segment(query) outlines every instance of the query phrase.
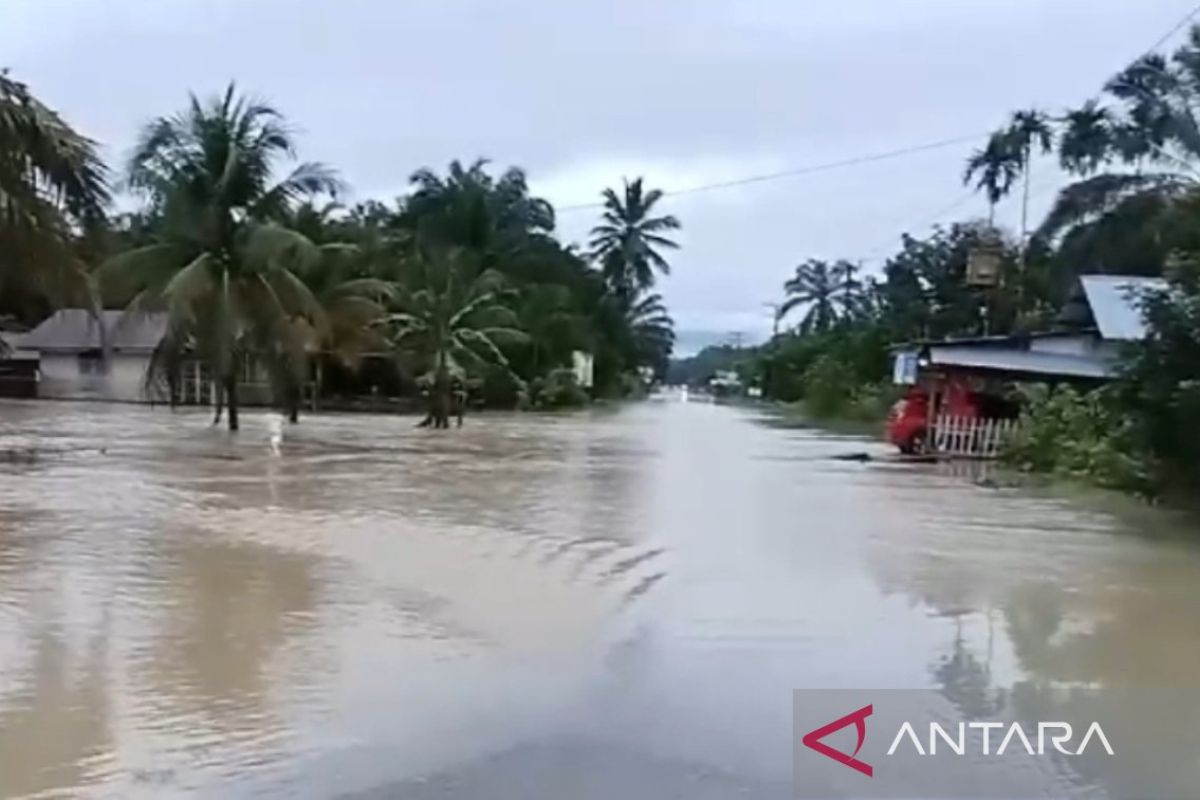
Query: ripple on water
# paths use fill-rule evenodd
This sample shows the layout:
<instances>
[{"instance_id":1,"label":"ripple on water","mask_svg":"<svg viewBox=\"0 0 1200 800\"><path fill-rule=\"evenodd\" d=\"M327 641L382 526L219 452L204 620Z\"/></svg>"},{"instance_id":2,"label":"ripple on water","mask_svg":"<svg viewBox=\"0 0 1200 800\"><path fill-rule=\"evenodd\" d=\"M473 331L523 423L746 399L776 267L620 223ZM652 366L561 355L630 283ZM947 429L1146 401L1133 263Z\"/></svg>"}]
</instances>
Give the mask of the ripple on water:
<instances>
[{"instance_id":1,"label":"ripple on water","mask_svg":"<svg viewBox=\"0 0 1200 800\"><path fill-rule=\"evenodd\" d=\"M33 454L27 462L0 463L0 794L213 795L520 796L520 780L567 781L598 796L788 796L791 689L798 686L931 686L956 702L1023 685L1180 680L1200 654L1194 599L1200 560L1188 543L1129 535L1166 517L1137 521L1050 495L973 485L978 476L928 468L830 460L840 453L880 450L878 443L808 430L767 430L739 409L654 404L580 416L485 415L448 434L414 429L412 418L320 414L286 429L280 457L268 454L266 414L248 410L237 438L211 426L208 412L91 404L0 402L0 448Z\"/></svg>"}]
</instances>

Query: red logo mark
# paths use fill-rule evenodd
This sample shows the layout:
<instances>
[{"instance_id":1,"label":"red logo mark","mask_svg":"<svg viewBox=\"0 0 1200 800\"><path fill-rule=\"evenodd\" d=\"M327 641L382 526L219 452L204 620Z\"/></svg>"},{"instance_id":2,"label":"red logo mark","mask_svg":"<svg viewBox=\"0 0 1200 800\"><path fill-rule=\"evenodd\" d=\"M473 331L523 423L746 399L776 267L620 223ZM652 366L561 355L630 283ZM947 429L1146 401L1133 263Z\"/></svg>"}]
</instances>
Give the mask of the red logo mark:
<instances>
[{"instance_id":1,"label":"red logo mark","mask_svg":"<svg viewBox=\"0 0 1200 800\"><path fill-rule=\"evenodd\" d=\"M802 743L809 748L870 777L873 777L873 767L856 757L864 743L866 732L865 719L873 714L873 704L870 704L824 726L814 730L803 736ZM850 725L855 724L857 736L857 743L853 753L848 754L832 748L820 741L827 736Z\"/></svg>"}]
</instances>

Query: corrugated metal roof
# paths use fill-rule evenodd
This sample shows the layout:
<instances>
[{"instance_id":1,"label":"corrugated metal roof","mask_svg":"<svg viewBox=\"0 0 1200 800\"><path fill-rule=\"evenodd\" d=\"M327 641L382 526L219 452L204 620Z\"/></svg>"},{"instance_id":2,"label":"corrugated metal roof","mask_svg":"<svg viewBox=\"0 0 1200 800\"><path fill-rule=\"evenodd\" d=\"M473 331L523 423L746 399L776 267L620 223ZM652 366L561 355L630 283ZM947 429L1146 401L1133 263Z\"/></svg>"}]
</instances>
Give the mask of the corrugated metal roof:
<instances>
[{"instance_id":1,"label":"corrugated metal roof","mask_svg":"<svg viewBox=\"0 0 1200 800\"><path fill-rule=\"evenodd\" d=\"M0 332L0 359L12 361L19 360L37 360L37 354L25 349L23 343L27 333L7 332Z\"/></svg>"},{"instance_id":2,"label":"corrugated metal roof","mask_svg":"<svg viewBox=\"0 0 1200 800\"><path fill-rule=\"evenodd\" d=\"M1111 377L1115 367L1110 361L1096 357L1089 357L1006 348L983 348L968 346L933 346L928 347L929 364L936 366L952 366L964 368L1026 374L1101 379Z\"/></svg>"},{"instance_id":3,"label":"corrugated metal roof","mask_svg":"<svg viewBox=\"0 0 1200 800\"><path fill-rule=\"evenodd\" d=\"M893 344L888 348L894 353L917 350L927 346L954 346L965 345L985 347L1026 347L1029 343L1041 340L1073 337L1096 332L1094 328L1083 328L1072 330L1062 330L966 337L952 337L936 339L916 340Z\"/></svg>"},{"instance_id":4,"label":"corrugated metal roof","mask_svg":"<svg viewBox=\"0 0 1200 800\"><path fill-rule=\"evenodd\" d=\"M56 312L26 335L21 343L22 349L42 351L81 351L101 348L100 325L95 317L85 309L63 309ZM157 346L166 329L166 315L160 312L140 313L106 310L101 315L109 346L113 351L151 351Z\"/></svg>"},{"instance_id":5,"label":"corrugated metal roof","mask_svg":"<svg viewBox=\"0 0 1200 800\"><path fill-rule=\"evenodd\" d=\"M1147 291L1159 291L1167 289L1167 282L1160 278L1113 275L1083 275L1080 279L1084 294L1102 338L1109 340L1139 340L1146 335L1144 318L1138 303L1141 295Z\"/></svg>"}]
</instances>

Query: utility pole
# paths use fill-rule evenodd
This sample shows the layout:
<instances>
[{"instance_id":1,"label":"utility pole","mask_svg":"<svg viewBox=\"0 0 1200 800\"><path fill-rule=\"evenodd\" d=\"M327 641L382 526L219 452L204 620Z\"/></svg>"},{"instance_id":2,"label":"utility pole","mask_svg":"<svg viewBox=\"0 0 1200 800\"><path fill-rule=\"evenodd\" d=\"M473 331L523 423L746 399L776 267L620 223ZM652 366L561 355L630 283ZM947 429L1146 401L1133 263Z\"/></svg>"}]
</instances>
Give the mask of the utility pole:
<instances>
[{"instance_id":1,"label":"utility pole","mask_svg":"<svg viewBox=\"0 0 1200 800\"><path fill-rule=\"evenodd\" d=\"M763 306L770 309L772 321L772 338L778 336L781 317L782 304L774 302L764 302Z\"/></svg>"},{"instance_id":2,"label":"utility pole","mask_svg":"<svg viewBox=\"0 0 1200 800\"><path fill-rule=\"evenodd\" d=\"M764 399L770 396L773 389L773 376L772 363L782 315L782 304L775 302L764 302L763 306L770 310L772 322L772 338L764 349L766 356L763 369L761 392Z\"/></svg>"}]
</instances>

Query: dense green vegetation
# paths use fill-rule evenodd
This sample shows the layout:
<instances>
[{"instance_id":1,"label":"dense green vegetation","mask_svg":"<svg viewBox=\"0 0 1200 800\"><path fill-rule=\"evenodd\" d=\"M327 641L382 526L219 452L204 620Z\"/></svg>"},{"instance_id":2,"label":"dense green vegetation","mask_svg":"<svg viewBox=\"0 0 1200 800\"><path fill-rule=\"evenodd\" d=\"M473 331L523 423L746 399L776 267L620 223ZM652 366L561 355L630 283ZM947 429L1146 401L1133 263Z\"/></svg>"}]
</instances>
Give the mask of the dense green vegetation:
<instances>
[{"instance_id":1,"label":"dense green vegetation","mask_svg":"<svg viewBox=\"0 0 1200 800\"><path fill-rule=\"evenodd\" d=\"M1026 470L1057 473L1152 497L1166 493L1194 504L1200 484L1200 426L1200 281L1196 263L1180 261L1170 265L1171 290L1153 293L1143 299L1150 331L1146 341L1130 347L1121 377L1113 384L1085 394L1066 388L1031 391L1024 423L1004 455L1010 463Z\"/></svg>"},{"instance_id":2,"label":"dense green vegetation","mask_svg":"<svg viewBox=\"0 0 1200 800\"><path fill-rule=\"evenodd\" d=\"M0 71L0 314L28 323L44 315L49 303L79 303L91 299L89 275L79 246L101 222L109 199L108 176L94 143L72 130L57 114L37 100L25 86Z\"/></svg>"},{"instance_id":3,"label":"dense green vegetation","mask_svg":"<svg viewBox=\"0 0 1200 800\"><path fill-rule=\"evenodd\" d=\"M675 374L702 382L707 370L735 368L777 401L802 401L808 413L826 416L881 416L890 398L888 344L945 337L1051 329L1079 273L1166 276L1172 290L1140 299L1149 322L1149 339L1129 348L1121 379L1099 391L1043 390L1030 392L1023 431L1007 452L1010 462L1029 469L1057 472L1148 493L1177 489L1194 496L1200 481L1200 321L1200 207L1200 30L1199 26L1173 55L1151 54L1137 60L1106 83L1102 96L1059 115L1036 109L1019 111L968 160L963 179L983 191L993 205L1020 186L1023 197L1020 231L1007 235L987 221L955 223L922 238L905 236L878 276L864 276L852 262L804 261L786 283L779 322L785 329L759 348L708 351L678 367ZM1044 220L1031 231L1027 225L1029 175L1051 157L1071 178ZM999 259L999 284L985 290L970 287L967 280L968 256L974 249L991 252Z\"/></svg>"},{"instance_id":4,"label":"dense green vegetation","mask_svg":"<svg viewBox=\"0 0 1200 800\"><path fill-rule=\"evenodd\" d=\"M674 340L672 321L653 285L670 268L663 252L677 247L668 234L681 226L674 217L655 213L663 194L635 180L603 193L604 206L587 254L564 246L556 237L552 205L530 194L523 171L512 168L495 175L484 161L413 173L411 192L389 204L371 200L346 209L336 202L346 189L332 167L296 160L293 131L279 111L230 87L210 101L193 97L182 111L147 124L119 181L138 202L133 213L112 214L108 173L92 144L5 74L0 75L0 293L10 325L34 325L56 304L166 312L169 325L147 375L147 391L173 397L186 363L198 360L217 383L230 429L238 429L239 387L248 375L265 376L275 403L296 418L304 389L333 381L375 389L381 384L428 395L429 423L446 428L452 398L471 392L491 404L563 406L590 400L570 369L574 350L594 355L594 395L617 395L636 384L642 370L663 371Z\"/></svg>"}]
</instances>

